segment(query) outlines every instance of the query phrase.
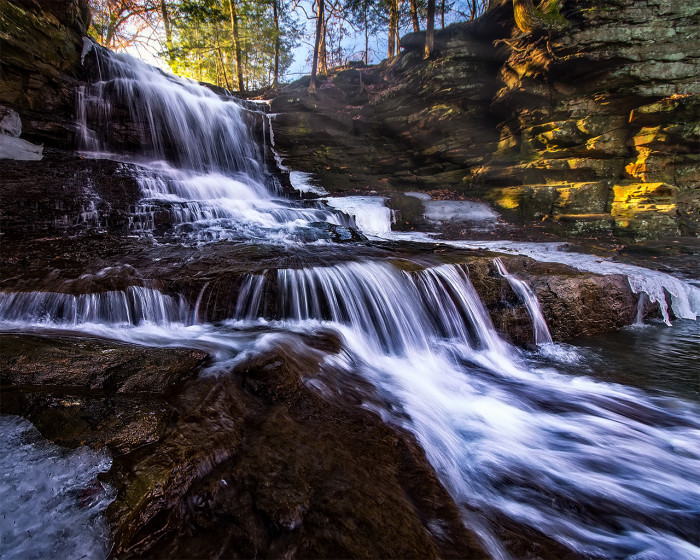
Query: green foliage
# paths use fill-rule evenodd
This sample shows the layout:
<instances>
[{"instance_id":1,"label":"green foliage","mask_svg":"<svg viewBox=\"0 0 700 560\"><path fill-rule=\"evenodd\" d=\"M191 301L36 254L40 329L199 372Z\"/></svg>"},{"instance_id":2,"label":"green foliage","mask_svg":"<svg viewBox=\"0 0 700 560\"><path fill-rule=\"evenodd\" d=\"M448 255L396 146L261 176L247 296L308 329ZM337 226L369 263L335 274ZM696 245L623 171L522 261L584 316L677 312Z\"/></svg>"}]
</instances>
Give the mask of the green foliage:
<instances>
[{"instance_id":1,"label":"green foliage","mask_svg":"<svg viewBox=\"0 0 700 560\"><path fill-rule=\"evenodd\" d=\"M542 3L537 11L537 14L548 28L565 28L570 25L569 21L560 13L561 5L561 0L550 0Z\"/></svg>"},{"instance_id":2,"label":"green foliage","mask_svg":"<svg viewBox=\"0 0 700 560\"><path fill-rule=\"evenodd\" d=\"M176 74L211 83L233 90L239 90L237 50L240 54L240 72L244 90L256 90L273 85L276 67L280 81L293 62L293 51L300 43L306 31L306 41L313 44L311 33L316 26L300 24L307 18L313 22L314 0L88 0L91 9L92 21L89 34L102 44L116 50L126 50L136 46L153 54L157 52ZM412 8L414 8L421 29L425 29L426 0L339 0L327 3L323 51L324 63L320 67L344 65L350 60L376 60L385 54L387 33L390 26L392 5L399 21L393 21L393 34L401 35L413 29ZM485 9L488 0L436 0L436 28L461 20L474 18ZM544 0L556 6L546 16L554 18L558 15L557 0ZM236 23L231 22L231 2L233 2Z\"/></svg>"},{"instance_id":3,"label":"green foliage","mask_svg":"<svg viewBox=\"0 0 700 560\"><path fill-rule=\"evenodd\" d=\"M183 0L172 8L172 26L173 30L171 68L177 74L236 90L234 42L231 25L229 0ZM295 25L281 1L279 5L279 24L276 30L271 0L260 1L246 0L233 0L238 19L240 48L242 53L243 79L247 90L254 90L270 86L274 79L274 64L276 40L279 34L279 71L282 75L292 62L291 52L295 45Z\"/></svg>"}]
</instances>

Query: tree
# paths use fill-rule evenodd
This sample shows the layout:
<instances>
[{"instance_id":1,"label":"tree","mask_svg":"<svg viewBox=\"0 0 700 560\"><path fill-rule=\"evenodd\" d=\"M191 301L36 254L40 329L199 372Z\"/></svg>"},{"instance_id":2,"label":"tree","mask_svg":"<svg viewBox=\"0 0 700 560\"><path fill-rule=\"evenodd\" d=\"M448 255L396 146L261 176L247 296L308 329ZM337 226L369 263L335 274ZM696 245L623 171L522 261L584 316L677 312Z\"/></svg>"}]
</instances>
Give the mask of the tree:
<instances>
[{"instance_id":1,"label":"tree","mask_svg":"<svg viewBox=\"0 0 700 560\"><path fill-rule=\"evenodd\" d=\"M425 52L425 58L431 57L434 51L434 35L435 13L435 0L428 0L427 9L426 35Z\"/></svg>"},{"instance_id":2,"label":"tree","mask_svg":"<svg viewBox=\"0 0 700 560\"><path fill-rule=\"evenodd\" d=\"M279 82L280 58L281 41L280 38L280 17L278 0L271 0L273 9L274 28L275 32L274 37L274 71L273 86L277 87Z\"/></svg>"},{"instance_id":3,"label":"tree","mask_svg":"<svg viewBox=\"0 0 700 560\"><path fill-rule=\"evenodd\" d=\"M389 14L388 48L387 58L391 58L397 54L398 54L399 30L399 19L400 15L399 8L399 0L388 0Z\"/></svg>"},{"instance_id":4,"label":"tree","mask_svg":"<svg viewBox=\"0 0 700 560\"><path fill-rule=\"evenodd\" d=\"M178 74L243 92L253 89L269 87L279 80L291 63L293 49L295 45L295 23L289 16L287 3L283 0L181 0L177 2L171 1L168 5L172 36L172 56L168 58L172 71Z\"/></svg>"},{"instance_id":5,"label":"tree","mask_svg":"<svg viewBox=\"0 0 700 560\"><path fill-rule=\"evenodd\" d=\"M239 92L244 92L245 90L243 74L243 70L241 52L241 47L238 24L238 14L235 2L234 0L228 0L231 25L231 30L233 46L235 57L235 69L238 85Z\"/></svg>"},{"instance_id":6,"label":"tree","mask_svg":"<svg viewBox=\"0 0 700 560\"><path fill-rule=\"evenodd\" d=\"M316 77L322 39L324 33L325 19L325 4L324 0L317 0L316 5L316 27L312 65L309 89L310 93L316 93Z\"/></svg>"},{"instance_id":7,"label":"tree","mask_svg":"<svg viewBox=\"0 0 700 560\"><path fill-rule=\"evenodd\" d=\"M386 26L387 19L382 9L382 4L371 0L346 0L344 8L348 18L352 20L353 24L356 28L360 29L364 40L364 49L362 52L362 57L365 64L369 64L370 54L369 39L371 34L378 33L381 27Z\"/></svg>"},{"instance_id":8,"label":"tree","mask_svg":"<svg viewBox=\"0 0 700 560\"><path fill-rule=\"evenodd\" d=\"M139 42L144 42L148 40L148 31L157 25L161 8L160 0L88 0L92 16L91 20L90 33L95 40L101 44L114 50L123 50Z\"/></svg>"},{"instance_id":9,"label":"tree","mask_svg":"<svg viewBox=\"0 0 700 560\"><path fill-rule=\"evenodd\" d=\"M418 16L418 4L417 0L410 0L410 9L411 19L413 27L413 31L416 32L420 31L420 28Z\"/></svg>"},{"instance_id":10,"label":"tree","mask_svg":"<svg viewBox=\"0 0 700 560\"><path fill-rule=\"evenodd\" d=\"M165 32L166 40L166 46L169 59L172 63L173 59L173 54L172 50L173 46L172 41L172 33L170 23L170 19L167 5L166 0L160 0L161 8L161 13Z\"/></svg>"}]
</instances>

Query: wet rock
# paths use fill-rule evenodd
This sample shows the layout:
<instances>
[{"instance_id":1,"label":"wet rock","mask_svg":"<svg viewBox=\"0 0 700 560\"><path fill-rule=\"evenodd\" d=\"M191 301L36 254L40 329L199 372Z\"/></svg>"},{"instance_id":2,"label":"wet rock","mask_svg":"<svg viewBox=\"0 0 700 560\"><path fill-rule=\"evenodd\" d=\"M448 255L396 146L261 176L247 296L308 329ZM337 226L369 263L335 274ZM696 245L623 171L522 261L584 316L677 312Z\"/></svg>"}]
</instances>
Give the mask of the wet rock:
<instances>
[{"instance_id":1,"label":"wet rock","mask_svg":"<svg viewBox=\"0 0 700 560\"><path fill-rule=\"evenodd\" d=\"M94 338L1 334L0 339L0 383L3 397L0 406L1 413L22 415L30 419L46 437L64 446L73 447L85 444L95 447L107 447L118 456L158 440L166 428L167 420L174 412L168 401L170 391L187 379L194 377L208 359L205 353L194 350L137 347Z\"/></svg>"},{"instance_id":2,"label":"wet rock","mask_svg":"<svg viewBox=\"0 0 700 560\"><path fill-rule=\"evenodd\" d=\"M201 351L180 349L159 349L139 347L94 339L76 339L56 337L49 338L27 335L3 335L0 347L0 384L50 387L73 387L127 394L136 393L164 393L170 387L191 376L207 360L207 355Z\"/></svg>"},{"instance_id":3,"label":"wet rock","mask_svg":"<svg viewBox=\"0 0 700 560\"><path fill-rule=\"evenodd\" d=\"M239 369L243 378L202 379L184 391L178 408L183 411L182 419L152 458L130 468L144 480L140 497L129 495L129 511L118 500L110 511L112 516L126 515L143 527L135 534L135 525L119 523L115 553L154 557L208 557L216 551L226 556L323 557L435 557L439 556L484 557L462 524L454 504L449 500L411 437L387 426L370 413L335 402L327 402L302 385L290 393L284 385L279 395L271 398L274 381L267 385L262 400L259 386L250 385L251 370L258 362L253 359ZM297 378L300 368L304 376L313 375L319 364L305 362L310 349L288 340L278 350L268 349L278 359L264 359L264 374L275 380ZM171 458L185 455L195 467L178 467ZM440 533L430 530L428 520L444 528ZM254 391L255 397L242 389L239 380ZM292 372L274 371L291 366ZM293 350L304 352L292 358Z\"/></svg>"},{"instance_id":4,"label":"wet rock","mask_svg":"<svg viewBox=\"0 0 700 560\"><path fill-rule=\"evenodd\" d=\"M257 353L234 368L233 372L242 377L244 387L249 391L269 403L291 400L301 388L302 373L311 371L315 373L324 355L311 351L304 353L300 352L300 348L296 348L290 343L275 346L270 352Z\"/></svg>"},{"instance_id":5,"label":"wet rock","mask_svg":"<svg viewBox=\"0 0 700 560\"><path fill-rule=\"evenodd\" d=\"M588 336L613 331L634 323L637 317L637 304L640 297L632 291L626 276L622 275L598 275L576 270L570 267L556 263L544 263L521 257L503 259L509 272L516 274L525 279L537 298L553 339L557 341L571 340L579 336ZM647 313L652 314L654 309L648 308Z\"/></svg>"},{"instance_id":6,"label":"wet rock","mask_svg":"<svg viewBox=\"0 0 700 560\"><path fill-rule=\"evenodd\" d=\"M7 239L28 236L84 233L91 231L108 231L127 234L132 207L141 197L139 186L133 176L134 166L106 160L90 160L60 152L51 152L42 161L32 162L3 160L3 195L0 199L0 229Z\"/></svg>"},{"instance_id":7,"label":"wet rock","mask_svg":"<svg viewBox=\"0 0 700 560\"><path fill-rule=\"evenodd\" d=\"M289 557L486 558L412 436L383 423L381 419L344 397L322 398L305 383L318 375L335 377L337 372L321 369L325 351L338 351L337 335L322 332L317 336L278 335L241 363L232 374L194 379L204 359L200 351L140 348L101 340L68 337L53 339L21 335L2 335L3 412L20 414L35 422L44 435L65 445L107 446L114 455L113 467L104 479L117 490L117 497L108 510L116 557ZM138 380L155 379L151 386Z\"/></svg>"},{"instance_id":8,"label":"wet rock","mask_svg":"<svg viewBox=\"0 0 700 560\"><path fill-rule=\"evenodd\" d=\"M23 132L22 138L31 142L58 148L73 147L76 130L74 112L76 91L83 73L80 62L84 36L89 19L88 3L83 0L59 0L50 2L1 0L0 5L0 50L3 54L0 63L0 72L4 78L0 82L0 105L10 106L20 114Z\"/></svg>"}]
</instances>

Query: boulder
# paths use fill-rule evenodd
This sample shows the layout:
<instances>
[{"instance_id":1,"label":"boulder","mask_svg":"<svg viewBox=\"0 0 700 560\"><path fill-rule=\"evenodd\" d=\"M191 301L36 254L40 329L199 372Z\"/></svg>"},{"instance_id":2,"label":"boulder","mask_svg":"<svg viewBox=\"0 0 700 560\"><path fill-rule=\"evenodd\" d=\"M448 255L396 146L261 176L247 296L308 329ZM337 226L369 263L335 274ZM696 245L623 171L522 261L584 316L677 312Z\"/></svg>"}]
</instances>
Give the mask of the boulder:
<instances>
[{"instance_id":1,"label":"boulder","mask_svg":"<svg viewBox=\"0 0 700 560\"><path fill-rule=\"evenodd\" d=\"M262 348L262 357L252 352L230 374L196 377L207 355L193 350L141 348L102 340L64 337L51 339L25 335L4 335L0 359L3 397L2 412L27 416L47 438L72 447L85 443L110 449L115 460L104 480L117 490L116 500L108 507L116 557L326 557L487 558L471 532L463 526L459 510L443 488L412 435L384 423L380 417L361 407L361 395L352 396L351 386L359 386L356 379L342 389L345 397L324 398L305 384L315 378L338 379L321 364L327 352L338 352L338 343L329 332L319 337L284 335Z\"/></svg>"}]
</instances>

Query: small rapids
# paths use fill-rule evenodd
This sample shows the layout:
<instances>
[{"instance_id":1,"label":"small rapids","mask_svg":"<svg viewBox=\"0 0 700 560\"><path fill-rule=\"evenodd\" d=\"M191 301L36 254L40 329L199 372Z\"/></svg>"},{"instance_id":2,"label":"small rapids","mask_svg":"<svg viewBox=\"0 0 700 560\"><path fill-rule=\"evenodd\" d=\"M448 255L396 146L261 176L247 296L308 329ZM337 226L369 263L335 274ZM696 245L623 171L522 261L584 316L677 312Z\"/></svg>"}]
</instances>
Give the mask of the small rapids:
<instances>
[{"instance_id":1,"label":"small rapids","mask_svg":"<svg viewBox=\"0 0 700 560\"><path fill-rule=\"evenodd\" d=\"M144 322L160 325L187 321L188 311L186 304L182 298L178 301L153 289L133 286L123 291L112 291L100 293L75 295L49 292L9 293L0 293L0 320L11 322L38 324L47 324L55 326L75 326L85 323L120 325L134 325Z\"/></svg>"},{"instance_id":2,"label":"small rapids","mask_svg":"<svg viewBox=\"0 0 700 560\"><path fill-rule=\"evenodd\" d=\"M700 314L700 287L681 280L669 274L624 263L616 262L593 255L564 251L562 243L535 243L508 241L467 242L459 241L447 241L446 244L456 247L469 248L483 248L499 252L526 255L540 261L562 263L578 269L604 275L621 274L626 276L633 291L640 294L644 293L652 303L658 303L664 322L671 326L671 310L677 318L695 320ZM671 303L669 310L666 293L670 297Z\"/></svg>"},{"instance_id":3,"label":"small rapids","mask_svg":"<svg viewBox=\"0 0 700 560\"><path fill-rule=\"evenodd\" d=\"M594 558L698 558L697 535L700 493L700 411L696 405L668 397L647 395L636 389L566 374L566 364L537 365L499 338L462 265L445 265L407 273L386 262L372 261L324 267L276 270L243 278L232 317L220 324L192 324L193 310L173 298L144 291L108 292L81 300L72 296L4 295L3 303L12 300L24 310L10 315L3 304L3 328L16 329L19 324L77 330L139 343L166 346L183 345L205 349L217 357L224 370L237 360L239 355L272 332L312 332L320 327L336 329L343 337L343 352L326 357L328 366L370 380L376 391L365 394L365 406L416 435L434 468L461 508L467 525L475 529L494 558L511 558L503 536L506 531L529 531L533 539L542 534L583 555ZM320 376L312 382L319 391L332 391ZM154 304L138 303L142 297Z\"/></svg>"},{"instance_id":4,"label":"small rapids","mask_svg":"<svg viewBox=\"0 0 700 560\"><path fill-rule=\"evenodd\" d=\"M526 283L508 272L504 264L500 258L496 258L494 262L499 273L506 279L513 290L525 304L532 321L534 330L535 344L543 344L552 343L553 341L540 307L535 295Z\"/></svg>"},{"instance_id":5,"label":"small rapids","mask_svg":"<svg viewBox=\"0 0 700 560\"><path fill-rule=\"evenodd\" d=\"M26 420L12 416L1 416L0 429L3 435L0 450L0 547L3 558L30 559L55 558L81 558L96 560L106 557L109 552L109 528L102 514L115 496L113 490L102 485L95 476L110 469L111 460L106 452L90 450L84 447L74 450L63 449L43 439L36 429Z\"/></svg>"}]
</instances>

